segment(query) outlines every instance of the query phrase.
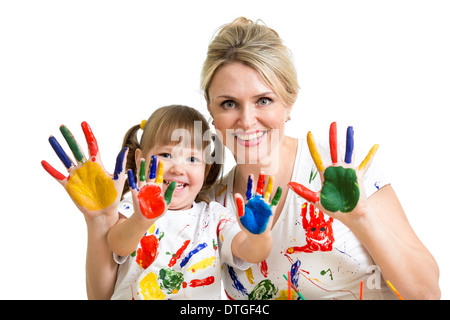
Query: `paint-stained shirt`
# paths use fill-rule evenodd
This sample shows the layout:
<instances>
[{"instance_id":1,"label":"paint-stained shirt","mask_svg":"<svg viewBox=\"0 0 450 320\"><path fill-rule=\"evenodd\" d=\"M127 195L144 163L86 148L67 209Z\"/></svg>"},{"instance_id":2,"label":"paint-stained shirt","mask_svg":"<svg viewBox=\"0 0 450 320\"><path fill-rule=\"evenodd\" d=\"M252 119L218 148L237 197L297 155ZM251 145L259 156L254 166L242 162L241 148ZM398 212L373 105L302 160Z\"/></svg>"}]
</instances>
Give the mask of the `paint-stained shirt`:
<instances>
[{"instance_id":1,"label":"paint-stained shirt","mask_svg":"<svg viewBox=\"0 0 450 320\"><path fill-rule=\"evenodd\" d=\"M111 299L144 299L148 300L165 299L221 299L221 263L225 262L239 270L239 262L234 264L231 252L231 244L226 239L231 239L241 230L229 210L216 202L204 203L206 202L194 203L192 209L175 211L169 210L151 226L140 242L134 253L127 257L114 256L116 262L120 264L114 293ZM133 206L131 200L123 200L119 207L119 211L128 217L133 211Z\"/></svg>"},{"instance_id":2,"label":"paint-stained shirt","mask_svg":"<svg viewBox=\"0 0 450 320\"><path fill-rule=\"evenodd\" d=\"M272 229L273 249L267 259L244 270L240 270L231 265L224 264L222 278L226 295L230 299L288 299L288 287L287 274L291 273L291 282L298 292L291 290L291 299L360 299L360 284L363 280L363 299L395 299L395 296L386 285L379 270L365 248L350 230L341 222L333 219L320 211L286 187L283 191L288 193L282 212ZM321 189L320 177L304 140L299 140L292 180L304 185L315 192ZM222 184L215 187L215 200L236 212L233 196L234 168L222 179ZM377 167L375 158L365 176L364 182L367 198L388 183ZM318 150L326 163L331 163L328 142L318 142ZM354 163L358 164L365 158L357 155Z\"/></svg>"}]
</instances>

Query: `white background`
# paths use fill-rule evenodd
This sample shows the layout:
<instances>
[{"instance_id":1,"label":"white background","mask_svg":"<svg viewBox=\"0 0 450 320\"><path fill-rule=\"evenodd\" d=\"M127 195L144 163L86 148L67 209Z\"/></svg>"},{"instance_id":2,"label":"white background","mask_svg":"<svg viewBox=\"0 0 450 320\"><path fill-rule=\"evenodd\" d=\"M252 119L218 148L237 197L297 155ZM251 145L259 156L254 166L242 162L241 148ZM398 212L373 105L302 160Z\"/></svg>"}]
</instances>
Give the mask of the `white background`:
<instances>
[{"instance_id":1,"label":"white background","mask_svg":"<svg viewBox=\"0 0 450 320\"><path fill-rule=\"evenodd\" d=\"M85 273L86 229L84 220L62 188L41 168L40 161L45 159L64 173L64 168L46 140L51 133L65 146L58 127L64 122L85 147L80 122L87 120L96 135L105 165L112 171L123 136L128 128L146 118L159 106L177 103L196 107L206 114L205 102L199 88L200 72L209 41L218 27L240 16L262 20L277 31L294 54L301 90L287 129L290 136L303 137L311 129L317 139L326 138L329 124L336 120L342 138L347 125L354 125L356 146L367 152L374 143L380 144L377 160L391 180L415 231L437 260L441 271L440 281L443 299L450 299L449 255L450 191L448 112L450 101L450 2L433 0L419 1L261 1L182 1L150 1L4 1L0 3L0 48L1 166L2 174L0 238L0 299L85 299Z\"/></svg>"}]
</instances>

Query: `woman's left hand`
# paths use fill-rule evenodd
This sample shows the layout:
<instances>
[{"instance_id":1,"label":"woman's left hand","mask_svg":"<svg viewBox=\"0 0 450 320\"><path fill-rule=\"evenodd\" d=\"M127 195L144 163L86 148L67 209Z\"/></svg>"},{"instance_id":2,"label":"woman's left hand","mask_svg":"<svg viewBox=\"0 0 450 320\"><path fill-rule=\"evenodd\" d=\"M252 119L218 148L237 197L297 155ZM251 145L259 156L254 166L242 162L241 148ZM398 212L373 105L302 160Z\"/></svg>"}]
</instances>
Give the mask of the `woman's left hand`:
<instances>
[{"instance_id":1,"label":"woman's left hand","mask_svg":"<svg viewBox=\"0 0 450 320\"><path fill-rule=\"evenodd\" d=\"M295 192L306 200L331 217L338 219L346 225L367 214L368 210L367 201L364 188L364 175L368 169L378 148L378 144L373 146L366 157L357 168L353 163L354 135L352 127L348 127L347 131L346 150L344 159L340 156L337 144L337 135L336 124L334 121L330 127L329 139L332 164L325 166L319 153L315 142L311 132L308 132L307 139L308 146L312 157L320 175L322 185L322 189L316 193L296 182L290 182L289 187Z\"/></svg>"}]
</instances>

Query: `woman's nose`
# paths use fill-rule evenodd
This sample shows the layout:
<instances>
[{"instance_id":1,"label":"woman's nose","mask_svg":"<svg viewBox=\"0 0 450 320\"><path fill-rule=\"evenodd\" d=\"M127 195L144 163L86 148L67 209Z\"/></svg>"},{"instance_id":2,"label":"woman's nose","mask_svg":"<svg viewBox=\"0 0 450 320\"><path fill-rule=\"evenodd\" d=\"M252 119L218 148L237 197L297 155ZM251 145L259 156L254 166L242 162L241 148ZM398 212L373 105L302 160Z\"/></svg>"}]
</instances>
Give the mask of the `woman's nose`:
<instances>
[{"instance_id":1,"label":"woman's nose","mask_svg":"<svg viewBox=\"0 0 450 320\"><path fill-rule=\"evenodd\" d=\"M256 116L255 111L253 107L249 105L244 105L241 109L241 111L239 117L239 123L242 129L246 130L252 128L256 122Z\"/></svg>"}]
</instances>

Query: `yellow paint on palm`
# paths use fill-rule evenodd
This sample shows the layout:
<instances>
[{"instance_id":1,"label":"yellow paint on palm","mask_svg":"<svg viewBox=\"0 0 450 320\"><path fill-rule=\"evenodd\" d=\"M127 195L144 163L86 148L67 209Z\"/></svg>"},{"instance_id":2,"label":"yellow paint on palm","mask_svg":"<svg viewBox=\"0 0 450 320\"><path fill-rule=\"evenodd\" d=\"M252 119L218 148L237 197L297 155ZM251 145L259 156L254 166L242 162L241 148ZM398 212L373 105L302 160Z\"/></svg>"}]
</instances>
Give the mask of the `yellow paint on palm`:
<instances>
[{"instance_id":1,"label":"yellow paint on palm","mask_svg":"<svg viewBox=\"0 0 450 320\"><path fill-rule=\"evenodd\" d=\"M165 295L161 289L157 281L157 276L155 273L149 272L139 283L140 290L145 300L163 300L165 297Z\"/></svg>"},{"instance_id":2,"label":"yellow paint on palm","mask_svg":"<svg viewBox=\"0 0 450 320\"><path fill-rule=\"evenodd\" d=\"M163 161L159 161L158 166L157 174L156 176L155 183L159 185L161 185L163 181L163 173L164 165Z\"/></svg>"},{"instance_id":3,"label":"yellow paint on palm","mask_svg":"<svg viewBox=\"0 0 450 320\"><path fill-rule=\"evenodd\" d=\"M307 137L307 141L311 156L317 168L320 172L324 171L324 168L320 154L318 151L317 147L312 134L311 132L308 132Z\"/></svg>"},{"instance_id":4,"label":"yellow paint on palm","mask_svg":"<svg viewBox=\"0 0 450 320\"><path fill-rule=\"evenodd\" d=\"M188 271L195 272L200 269L205 269L209 266L216 260L214 255L210 257L204 259L199 262L196 263L189 268Z\"/></svg>"},{"instance_id":5,"label":"yellow paint on palm","mask_svg":"<svg viewBox=\"0 0 450 320\"><path fill-rule=\"evenodd\" d=\"M376 143L371 149L364 160L361 163L359 167L359 170L364 170L371 161L377 151L379 147L378 143L377 145Z\"/></svg>"},{"instance_id":6,"label":"yellow paint on palm","mask_svg":"<svg viewBox=\"0 0 450 320\"><path fill-rule=\"evenodd\" d=\"M273 189L273 176L270 176L269 179L264 196L265 201L268 202L268 201Z\"/></svg>"},{"instance_id":7,"label":"yellow paint on palm","mask_svg":"<svg viewBox=\"0 0 450 320\"><path fill-rule=\"evenodd\" d=\"M81 167L75 170L69 179L66 187L67 191L74 201L80 206L85 208L90 211L95 211L103 209L113 204L117 197L117 193L112 178L105 173L100 165L96 162L88 161Z\"/></svg>"}]
</instances>

